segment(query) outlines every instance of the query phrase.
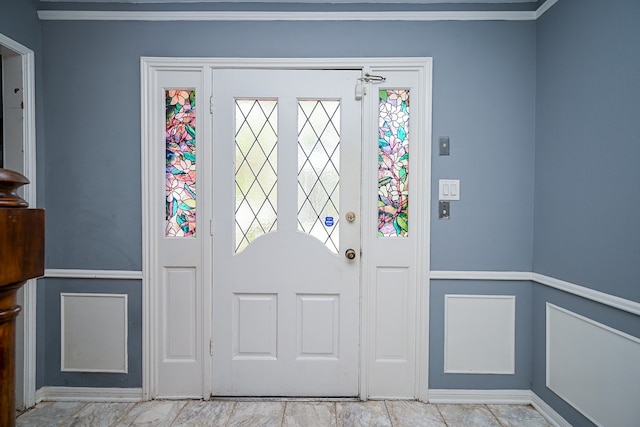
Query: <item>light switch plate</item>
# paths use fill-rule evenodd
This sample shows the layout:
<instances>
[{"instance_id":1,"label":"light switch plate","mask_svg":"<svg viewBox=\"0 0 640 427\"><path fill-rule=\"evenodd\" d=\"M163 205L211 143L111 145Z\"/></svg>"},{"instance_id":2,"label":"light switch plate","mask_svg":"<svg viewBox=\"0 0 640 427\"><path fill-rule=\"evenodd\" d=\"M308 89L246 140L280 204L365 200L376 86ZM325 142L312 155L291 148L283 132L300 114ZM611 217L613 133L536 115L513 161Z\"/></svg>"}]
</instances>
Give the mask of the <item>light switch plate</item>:
<instances>
[{"instance_id":1,"label":"light switch plate","mask_svg":"<svg viewBox=\"0 0 640 427\"><path fill-rule=\"evenodd\" d=\"M439 200L460 200L460 180L454 179L439 179Z\"/></svg>"}]
</instances>

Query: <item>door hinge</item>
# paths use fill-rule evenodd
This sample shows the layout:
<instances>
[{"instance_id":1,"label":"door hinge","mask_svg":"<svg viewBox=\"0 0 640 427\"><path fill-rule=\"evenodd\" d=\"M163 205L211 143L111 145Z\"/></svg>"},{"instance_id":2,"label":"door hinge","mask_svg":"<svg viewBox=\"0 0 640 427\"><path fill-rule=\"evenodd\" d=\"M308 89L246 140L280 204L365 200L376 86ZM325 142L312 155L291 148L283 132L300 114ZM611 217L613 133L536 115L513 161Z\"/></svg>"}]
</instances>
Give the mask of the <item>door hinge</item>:
<instances>
[{"instance_id":1,"label":"door hinge","mask_svg":"<svg viewBox=\"0 0 640 427\"><path fill-rule=\"evenodd\" d=\"M213 236L214 232L214 224L213 219L210 219L210 236Z\"/></svg>"},{"instance_id":2,"label":"door hinge","mask_svg":"<svg viewBox=\"0 0 640 427\"><path fill-rule=\"evenodd\" d=\"M213 96L210 96L210 114L213 114L214 103Z\"/></svg>"},{"instance_id":3,"label":"door hinge","mask_svg":"<svg viewBox=\"0 0 640 427\"><path fill-rule=\"evenodd\" d=\"M210 356L213 356L213 341L214 340L210 339L209 346L209 350Z\"/></svg>"}]
</instances>

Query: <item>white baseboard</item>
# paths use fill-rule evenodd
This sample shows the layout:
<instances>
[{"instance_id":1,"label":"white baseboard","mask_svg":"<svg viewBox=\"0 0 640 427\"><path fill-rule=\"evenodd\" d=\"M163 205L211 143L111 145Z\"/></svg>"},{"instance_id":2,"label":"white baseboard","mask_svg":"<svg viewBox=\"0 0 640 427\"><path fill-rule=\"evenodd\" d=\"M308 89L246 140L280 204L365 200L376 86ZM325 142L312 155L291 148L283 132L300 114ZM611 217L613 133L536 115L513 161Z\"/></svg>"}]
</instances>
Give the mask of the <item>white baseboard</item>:
<instances>
[{"instance_id":1,"label":"white baseboard","mask_svg":"<svg viewBox=\"0 0 640 427\"><path fill-rule=\"evenodd\" d=\"M571 427L571 424L569 423L559 414L538 396L533 392L531 392L531 405L550 422L550 423L556 427Z\"/></svg>"},{"instance_id":2,"label":"white baseboard","mask_svg":"<svg viewBox=\"0 0 640 427\"><path fill-rule=\"evenodd\" d=\"M432 389L428 391L429 399L429 403L473 404L516 404L531 405L555 427L572 427L569 423L546 403L533 392L529 390L471 390L449 389Z\"/></svg>"},{"instance_id":3,"label":"white baseboard","mask_svg":"<svg viewBox=\"0 0 640 427\"><path fill-rule=\"evenodd\" d=\"M36 402L47 401L106 402L138 402L142 401L142 388L106 388L84 387L65 387L51 386L39 388L36 393Z\"/></svg>"},{"instance_id":4,"label":"white baseboard","mask_svg":"<svg viewBox=\"0 0 640 427\"><path fill-rule=\"evenodd\" d=\"M467 404L531 404L531 391L527 390L471 390L449 389L430 389L428 393L429 403L444 403Z\"/></svg>"}]
</instances>

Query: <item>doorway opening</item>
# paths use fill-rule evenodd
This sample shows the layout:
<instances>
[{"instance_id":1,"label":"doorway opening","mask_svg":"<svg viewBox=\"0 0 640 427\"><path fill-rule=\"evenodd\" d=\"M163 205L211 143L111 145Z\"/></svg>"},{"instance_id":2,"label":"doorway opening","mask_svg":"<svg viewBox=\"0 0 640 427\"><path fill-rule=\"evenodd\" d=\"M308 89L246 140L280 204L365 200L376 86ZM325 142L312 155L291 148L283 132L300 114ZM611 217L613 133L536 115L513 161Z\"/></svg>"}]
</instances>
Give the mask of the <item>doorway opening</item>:
<instances>
[{"instance_id":1,"label":"doorway opening","mask_svg":"<svg viewBox=\"0 0 640 427\"><path fill-rule=\"evenodd\" d=\"M31 207L36 207L35 110L35 72L33 51L0 33L0 167L16 171L24 175L30 180L31 184L20 189L20 195ZM36 325L36 280L29 280L18 293L18 304L22 306L22 311L17 319L16 338L16 408L32 407L36 402L36 375L35 371L36 357L35 329Z\"/></svg>"},{"instance_id":2,"label":"doorway opening","mask_svg":"<svg viewBox=\"0 0 640 427\"><path fill-rule=\"evenodd\" d=\"M384 58L332 59L142 58L143 279L145 364L143 382L143 398L234 396L357 396L361 398L428 399L428 311L431 72L431 58ZM318 82L327 78L336 78L326 84ZM313 365L321 375L313 377ZM342 84L344 91L331 92Z\"/></svg>"}]
</instances>

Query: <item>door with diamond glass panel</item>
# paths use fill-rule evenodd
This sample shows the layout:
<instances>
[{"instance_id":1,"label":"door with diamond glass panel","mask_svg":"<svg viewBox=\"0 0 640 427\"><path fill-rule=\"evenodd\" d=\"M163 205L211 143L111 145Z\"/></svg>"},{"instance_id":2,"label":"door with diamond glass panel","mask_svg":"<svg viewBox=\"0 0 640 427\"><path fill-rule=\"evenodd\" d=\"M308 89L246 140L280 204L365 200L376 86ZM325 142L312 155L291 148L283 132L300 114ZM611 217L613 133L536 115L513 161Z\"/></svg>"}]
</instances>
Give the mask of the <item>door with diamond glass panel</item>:
<instances>
[{"instance_id":1,"label":"door with diamond glass panel","mask_svg":"<svg viewBox=\"0 0 640 427\"><path fill-rule=\"evenodd\" d=\"M213 78L214 100L213 112L214 186L213 378L214 394L241 396L354 396L358 394L359 362L360 180L361 108L353 93L361 72L350 70L215 70Z\"/></svg>"}]
</instances>

